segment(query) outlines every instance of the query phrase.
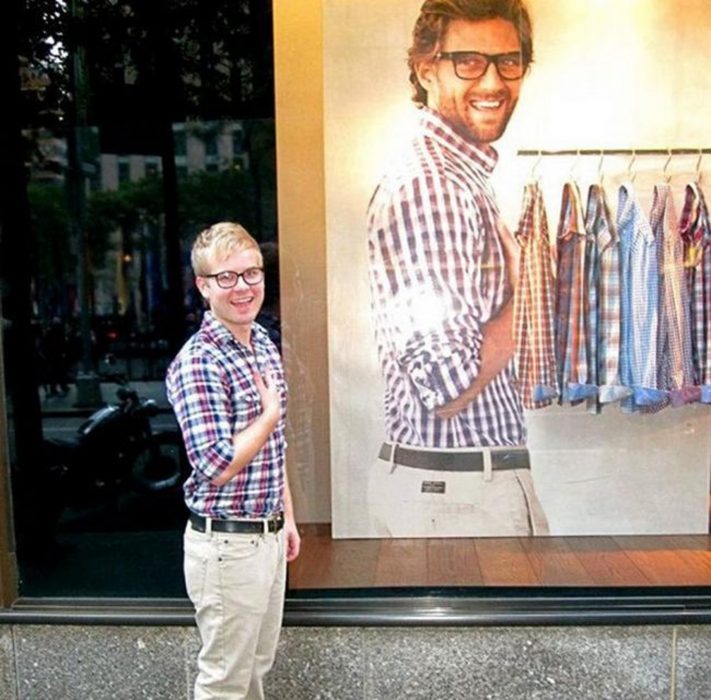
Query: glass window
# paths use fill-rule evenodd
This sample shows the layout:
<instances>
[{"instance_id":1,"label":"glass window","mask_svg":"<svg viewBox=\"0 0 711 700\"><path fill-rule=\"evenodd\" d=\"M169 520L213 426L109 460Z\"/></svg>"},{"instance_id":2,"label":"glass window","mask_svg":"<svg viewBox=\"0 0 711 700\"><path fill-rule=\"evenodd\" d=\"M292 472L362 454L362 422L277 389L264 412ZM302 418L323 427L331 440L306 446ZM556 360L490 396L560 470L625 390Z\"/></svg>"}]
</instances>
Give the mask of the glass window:
<instances>
[{"instance_id":1,"label":"glass window","mask_svg":"<svg viewBox=\"0 0 711 700\"><path fill-rule=\"evenodd\" d=\"M142 9L122 1L87 4L50 3L54 10L40 21L32 21L39 8L24 8L21 63L31 90L23 89L23 162L14 174L25 181L25 202L17 201L2 238L2 275L1 281L10 456L20 592L22 596L184 596L181 555L186 514L181 487L187 468L183 446L163 389L166 366L199 320L203 305L193 286L188 253L194 236L207 223L223 219L239 221L264 245L277 246L270 3L258 3L247 15L231 1L212 6L210 24L196 1ZM226 132L260 134L245 159L265 166L259 171L218 170L217 113ZM246 61L261 77L259 90L247 84L228 90L223 66L243 67ZM73 33L83 43L75 45L61 32L73 7L75 24L92 29ZM245 32L252 35L251 47L241 39ZM115 68L131 64L130 72Z\"/></svg>"},{"instance_id":2,"label":"glass window","mask_svg":"<svg viewBox=\"0 0 711 700\"><path fill-rule=\"evenodd\" d=\"M296 23L276 4L281 253L290 252L282 269L283 332L291 352L292 487L314 524L306 528L303 557L292 567L291 588L465 587L465 594L479 595L482 587L709 585L709 405L702 398L703 383L697 375L688 394L667 389L675 403L627 412L616 403L599 409L568 394L561 404L525 409L530 470L515 482L525 516L517 533L504 503L488 507L471 496L491 465L488 482L496 489L498 473L512 475L520 455L504 447L503 466L500 451L477 450L462 434L472 425L457 414L441 422L415 421L445 404L447 393L468 386L477 370L479 334L471 333L482 307L468 316L475 270L490 270L496 265L478 234L458 248L466 232L480 234L487 219L463 194L468 178L438 180L436 166L414 179L402 178L404 165L421 163L420 154L440 154L444 134L478 160L461 138L478 110L462 101L468 87L449 68L448 119L436 122L430 141L418 130L430 113L415 107L405 58L418 7L379 2L377 14L359 13L356 0L331 0L304 10ZM604 28L612 16L576 4L527 2L533 15L535 62L525 76L517 106L501 140L483 158L484 168L464 167L480 183L488 178L498 206L484 212L518 234L525 184L539 182L549 223L546 254L555 248L565 182L578 184L584 210L591 185L603 186L616 216L620 186L632 177L645 217L652 211L655 190L670 186L676 207L670 236L691 196L691 211L699 209L698 180L708 197L707 123L698 116L698 105L707 103L709 80L698 78L698 64L706 60L689 36L708 29L703 3L671 23L657 0L644 1L622 11L635 50L635 61ZM308 28L323 27L323 52L304 49L300 63L287 49ZM301 65L316 65L324 74L324 94L308 91ZM384 173L393 175L375 195L380 216L369 240L366 214L377 184ZM637 284L633 301L654 316L658 308L646 284ZM594 62L579 52L580 41L597 25ZM501 103L478 106L492 115L517 90L501 86ZM679 97L679 77L686 75L695 89ZM447 150L443 160L451 179L455 160ZM667 52L677 59L674 72L663 68ZM663 103L665 119L644 118ZM462 457L447 449L447 441L472 454ZM403 152L416 136L423 150ZM325 128L305 127L306 113ZM377 67L377 80L357 80ZM374 294L389 298L374 309ZM446 201L445 211L425 208ZM429 505L443 506L432 518Z\"/></svg>"},{"instance_id":3,"label":"glass window","mask_svg":"<svg viewBox=\"0 0 711 700\"><path fill-rule=\"evenodd\" d=\"M196 231L219 219L238 220L261 242L268 288L261 321L282 349L290 385L289 478L303 537L303 553L290 572L291 595L338 589L444 589L477 596L483 587L604 587L708 585L709 409L700 403L635 415L588 412L586 403L526 410L531 464L518 463L521 454L480 453L467 463L479 479L508 471L531 515L531 492L541 504L547 536L513 535L504 528L470 533L429 529L389 530L388 517L404 515L421 527L421 505L446 495L453 522L471 515L468 472L455 469L459 482L440 477L457 458L417 454L386 434L386 389L372 311L365 213L379 172L393 162L391 147L409 133L418 112L409 104L405 49L386 45L393 37L407 37L413 17L394 0L375 25L355 0L306 0L298 17L274 3L278 46L303 48L300 60L273 50L271 3L219 1L208 19L197 0L145 6L120 0L107 3L51 3L50 21L29 3L21 35L22 156L10 174L26 183L0 239L4 363L14 512L21 596L183 596L181 541L186 516L180 486L188 468L175 422L162 383L167 364L201 319L202 301L192 282L188 250ZM708 80L695 68L691 103L679 101L675 80L704 61L694 53L703 41L680 42L705 16L699 9L662 23L652 0L628 8L628 41L653 35L664 49L651 53L635 43L644 71L634 62L619 67L619 41L592 64L566 32L596 20L605 38L604 15L530 0L537 35L552 51L537 58L500 150L493 186L502 220L515 230L525 182L541 181L549 211L557 216L562 186L569 178L614 189L629 175L648 194L658 181L671 183L680 204L690 177L706 172L700 153L658 154L683 132L689 147L706 146L703 102ZM400 345L403 363L425 338L436 342L410 363L404 387L425 389L435 347L466 377L476 361L447 344L453 335L417 332ZM390 318L403 334L420 319L429 323L442 306L419 295L398 299ZM477 252L493 261L503 250L481 251L476 240L460 256L426 247L432 261L445 267ZM410 499L403 488L385 488L384 479L423 471ZM567 81L572 93L553 90L564 67L598 82ZM675 76L654 63L670 55L680 58ZM532 159L531 150L569 151L565 158ZM275 121L273 62L283 91ZM326 42L303 42L304 21ZM278 221L275 143L280 129ZM663 120L622 118L642 113L671 115ZM62 34L67 20L92 30ZM323 94L304 65L325 76ZM655 77L655 89L641 90L642 76ZM378 80L358 80L378 63ZM434 274L437 294L451 290ZM466 336L461 344L471 351L478 337ZM376 465L383 481L370 480ZM590 155L597 145L609 155Z\"/></svg>"}]
</instances>

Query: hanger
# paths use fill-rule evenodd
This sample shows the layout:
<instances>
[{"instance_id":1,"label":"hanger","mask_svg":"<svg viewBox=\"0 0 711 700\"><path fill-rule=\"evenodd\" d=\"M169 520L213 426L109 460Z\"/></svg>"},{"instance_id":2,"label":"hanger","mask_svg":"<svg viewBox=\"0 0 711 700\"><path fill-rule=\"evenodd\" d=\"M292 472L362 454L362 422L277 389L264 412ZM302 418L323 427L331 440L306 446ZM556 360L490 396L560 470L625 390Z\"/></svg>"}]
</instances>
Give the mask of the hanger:
<instances>
[{"instance_id":1,"label":"hanger","mask_svg":"<svg viewBox=\"0 0 711 700\"><path fill-rule=\"evenodd\" d=\"M701 166L704 154L703 149L699 148L699 156L696 165L696 180L699 185L701 185L702 177L702 171Z\"/></svg>"},{"instance_id":2,"label":"hanger","mask_svg":"<svg viewBox=\"0 0 711 700\"><path fill-rule=\"evenodd\" d=\"M537 153L537 157L532 167L530 174L530 179L533 184L538 184L540 179L540 175L537 171L542 161L543 155L541 150L539 149Z\"/></svg>"},{"instance_id":3,"label":"hanger","mask_svg":"<svg viewBox=\"0 0 711 700\"><path fill-rule=\"evenodd\" d=\"M627 175L630 182L634 183L636 176L636 172L633 171L633 166L636 160L636 150L632 149L631 159L628 165L627 171Z\"/></svg>"},{"instance_id":4,"label":"hanger","mask_svg":"<svg viewBox=\"0 0 711 700\"><path fill-rule=\"evenodd\" d=\"M604 157L605 155L604 150L600 150L600 158L598 164L597 175L599 185L602 189L604 182L604 169L603 171Z\"/></svg>"},{"instance_id":5,"label":"hanger","mask_svg":"<svg viewBox=\"0 0 711 700\"><path fill-rule=\"evenodd\" d=\"M579 164L581 155L580 149L576 149L575 158L572 162L569 170L568 177L569 182L575 182L576 179L575 174L576 169Z\"/></svg>"},{"instance_id":6,"label":"hanger","mask_svg":"<svg viewBox=\"0 0 711 700\"><path fill-rule=\"evenodd\" d=\"M667 184L671 182L671 175L668 174L668 167L673 157L671 147L668 150L668 156L663 168L662 175L663 173L664 180Z\"/></svg>"}]
</instances>

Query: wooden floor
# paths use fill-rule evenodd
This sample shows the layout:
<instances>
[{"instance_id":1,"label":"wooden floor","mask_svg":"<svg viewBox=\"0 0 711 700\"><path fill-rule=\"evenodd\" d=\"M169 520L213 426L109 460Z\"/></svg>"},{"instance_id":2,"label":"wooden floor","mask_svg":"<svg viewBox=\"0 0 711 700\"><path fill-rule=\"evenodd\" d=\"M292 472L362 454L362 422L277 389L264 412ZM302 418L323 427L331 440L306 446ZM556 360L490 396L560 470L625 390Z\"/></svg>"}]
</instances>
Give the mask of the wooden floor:
<instances>
[{"instance_id":1,"label":"wooden floor","mask_svg":"<svg viewBox=\"0 0 711 700\"><path fill-rule=\"evenodd\" d=\"M331 539L330 525L301 525L302 547L300 558L290 565L289 584L291 590L413 586L437 587L456 586L569 586L592 587L627 586L711 586L711 535L583 537L403 539Z\"/></svg>"}]
</instances>

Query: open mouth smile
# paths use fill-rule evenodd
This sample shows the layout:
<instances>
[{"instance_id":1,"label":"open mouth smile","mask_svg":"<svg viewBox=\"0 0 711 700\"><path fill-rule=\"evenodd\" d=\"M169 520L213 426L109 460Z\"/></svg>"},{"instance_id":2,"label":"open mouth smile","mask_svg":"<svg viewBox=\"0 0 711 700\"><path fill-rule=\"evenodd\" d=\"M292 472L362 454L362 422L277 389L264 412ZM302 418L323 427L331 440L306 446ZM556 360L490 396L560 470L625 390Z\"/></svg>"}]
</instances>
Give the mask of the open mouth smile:
<instances>
[{"instance_id":1,"label":"open mouth smile","mask_svg":"<svg viewBox=\"0 0 711 700\"><path fill-rule=\"evenodd\" d=\"M471 100L469 103L471 107L477 110L486 111L494 111L500 109L504 103L503 99L496 100L488 99L481 99L477 100Z\"/></svg>"}]
</instances>

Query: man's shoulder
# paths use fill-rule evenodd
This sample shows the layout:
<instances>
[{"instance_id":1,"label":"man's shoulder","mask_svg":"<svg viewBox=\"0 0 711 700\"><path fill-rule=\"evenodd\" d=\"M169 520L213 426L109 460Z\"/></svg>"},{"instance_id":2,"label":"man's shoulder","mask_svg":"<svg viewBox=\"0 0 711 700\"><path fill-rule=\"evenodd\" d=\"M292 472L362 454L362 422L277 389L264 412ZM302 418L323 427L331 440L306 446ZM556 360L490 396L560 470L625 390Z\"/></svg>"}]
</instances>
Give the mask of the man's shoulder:
<instances>
[{"instance_id":1,"label":"man's shoulder","mask_svg":"<svg viewBox=\"0 0 711 700\"><path fill-rule=\"evenodd\" d=\"M415 192L418 200L436 196L438 190L437 183L441 183L449 189L462 187L465 183L460 162L461 157L424 132L414 136L400 152L398 157L392 160L379 179L371 204L379 201L405 198L410 200Z\"/></svg>"},{"instance_id":2,"label":"man's shoulder","mask_svg":"<svg viewBox=\"0 0 711 700\"><path fill-rule=\"evenodd\" d=\"M168 368L167 376L170 377L185 371L190 371L195 368L208 364L219 363L222 354L218 345L212 337L202 329L196 332L186 341L170 364Z\"/></svg>"}]
</instances>

